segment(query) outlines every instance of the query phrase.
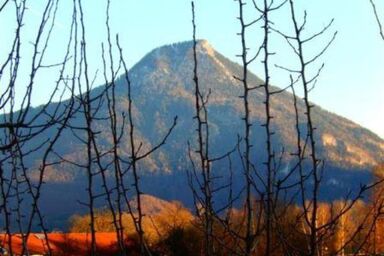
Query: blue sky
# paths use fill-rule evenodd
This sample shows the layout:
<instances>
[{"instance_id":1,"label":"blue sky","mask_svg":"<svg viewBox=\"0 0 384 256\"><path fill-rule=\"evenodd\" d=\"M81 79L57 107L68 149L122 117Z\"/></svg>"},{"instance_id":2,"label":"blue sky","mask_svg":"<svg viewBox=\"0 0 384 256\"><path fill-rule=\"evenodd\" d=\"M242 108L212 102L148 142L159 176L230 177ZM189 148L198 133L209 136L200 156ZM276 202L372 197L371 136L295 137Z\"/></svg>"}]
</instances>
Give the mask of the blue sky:
<instances>
[{"instance_id":1,"label":"blue sky","mask_svg":"<svg viewBox=\"0 0 384 256\"><path fill-rule=\"evenodd\" d=\"M306 9L308 13L307 33L316 32L334 18L334 24L329 33L312 44L308 50L308 54L315 52L325 44L333 31L339 31L335 42L318 64L325 62L325 67L315 88L310 97L316 103L326 109L346 117L370 129L384 138L384 76L383 68L384 60L384 42L380 40L376 23L368 0L298 0L297 3L300 10ZM154 48L162 45L191 39L191 13L189 0L111 0L111 25L113 34L118 33L128 62L131 67L147 53ZM237 34L239 27L237 19L237 3L232 0L196 0L196 14L199 38L207 39L215 49L236 62L236 56L240 50L240 42ZM101 42L105 41L105 27L104 23L106 0L84 0L90 58L92 73L101 67ZM71 18L71 1L61 0L56 25L47 57L47 63L55 63L62 59L68 31L68 23ZM32 47L26 43L36 35L36 23L41 15L45 1L41 0L27 1L29 8L22 34L24 39L24 60L26 64ZM4 40L4 38L11 38L15 28L12 19L12 7L0 14L0 61L4 59L11 40ZM34 104L41 104L47 99L50 89L47 85L56 78L55 72L42 73L38 76L36 90L34 94ZM278 53L272 58L275 63L294 67L295 63L291 55L285 53L288 49L281 39L276 36L271 48ZM275 25L285 31L290 31L287 11L281 11L272 15ZM286 85L288 76L281 70L273 69L272 82L277 85ZM249 46L253 49L257 48L261 36L257 27L249 32ZM259 74L259 65L255 64L250 68L254 73ZM384 3L378 5L384 21ZM28 78L27 64L20 72ZM247 12L248 18L256 13L250 8ZM23 91L23 79L19 79L19 90ZM100 74L97 83L102 83L103 78Z\"/></svg>"}]
</instances>

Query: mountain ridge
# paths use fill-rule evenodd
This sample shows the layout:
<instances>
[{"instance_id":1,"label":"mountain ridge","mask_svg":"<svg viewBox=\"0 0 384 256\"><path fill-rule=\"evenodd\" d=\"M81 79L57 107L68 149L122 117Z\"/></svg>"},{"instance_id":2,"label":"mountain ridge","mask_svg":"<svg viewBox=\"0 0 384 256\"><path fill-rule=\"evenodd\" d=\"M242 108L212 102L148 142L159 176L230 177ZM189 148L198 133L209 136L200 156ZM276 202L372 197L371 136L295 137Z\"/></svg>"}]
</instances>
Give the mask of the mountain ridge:
<instances>
[{"instance_id":1,"label":"mountain ridge","mask_svg":"<svg viewBox=\"0 0 384 256\"><path fill-rule=\"evenodd\" d=\"M174 147L184 152L175 142L181 142L185 148L186 144L185 138L191 139L193 135L194 97L192 76L192 40L158 47L147 54L136 64L129 71L132 87L134 118L138 125L138 136L148 148L161 135L160 131L164 132L174 116L179 116L179 126L184 126L188 133L177 137L182 140L173 139ZM358 124L348 119L314 104L313 113L314 122L317 127L316 133L321 158L330 160L344 169L352 168L369 169L383 161L384 141L378 135ZM198 71L200 85L203 91L212 90L208 104L214 137L227 128L238 131L242 131L242 103L239 97L242 93L242 88L240 84L233 76L241 72L241 66L233 62L215 50L206 39L197 41ZM288 146L288 150L293 150L296 144L293 115L294 111L292 105L293 97L291 93L285 91L271 99L272 114L276 117L273 121L272 127L280 137L274 142L278 145ZM256 126L261 127L263 117L263 90L256 90L251 99L251 117ZM161 169L168 173L177 169L185 169L185 167L174 168L166 159L170 152L160 151L160 155L155 155L156 159L149 158L146 168L153 171ZM118 111L126 112L127 104L125 79L123 75L116 80ZM250 86L260 85L263 81L250 71L249 76ZM56 180L54 175L46 175L48 180L61 182L71 182L70 174ZM231 136L221 136L226 138L232 137L227 149L235 142L237 134L232 132ZM262 144L264 138L255 138L255 144ZM298 100L299 108L303 112L304 106L302 100ZM304 116L300 116L301 125L305 124ZM102 90L103 86L93 88L93 91ZM258 129L256 134L264 133L262 129ZM272 90L279 90L279 87L271 86ZM220 128L220 124L224 124L225 128ZM212 148L216 147L213 140ZM220 111L228 116L223 116ZM175 127L176 133L179 128ZM257 149L263 151L262 147Z\"/></svg>"},{"instance_id":2,"label":"mountain ridge","mask_svg":"<svg viewBox=\"0 0 384 256\"><path fill-rule=\"evenodd\" d=\"M215 76L212 80L221 82L234 83L231 85L239 85L233 77L235 75L241 71L241 66L231 61L219 53L213 50L213 49L206 40L200 40L197 45L198 54L208 50L210 54L204 56L200 56L198 60L198 67L201 66L206 65L207 59L204 57L214 55L219 60L222 65L232 67L226 69L236 72L226 72L225 76L219 77ZM320 115L323 118L329 116L333 120L327 123L331 125L335 123L333 122L339 119L343 125L355 130L359 133L363 133L367 136L372 137L370 140L377 149L384 148L383 140L377 135L360 125L332 112L324 109L316 105L314 112L314 118L319 118ZM207 89L207 84L209 84L209 88L212 89L211 103L216 104L226 104L230 101L236 101L235 97L239 96L242 90L240 86L234 86L234 90L227 92L219 92L223 95L228 97L215 97L214 92L219 90L228 89L224 86L220 87L210 83L204 83L204 79L200 79L201 87ZM146 58L156 57L154 61L158 60L160 56L165 55L160 52L171 52L170 54L174 54L178 51L172 52L173 48L180 50L174 46L179 46L184 49L191 51L192 42L188 41L186 42L180 43L168 46L164 46L157 48L146 56L139 62L138 66L142 65L143 62L146 62ZM251 73L250 74L250 84L260 84L262 81L258 77ZM181 95L192 100L193 91L189 90L189 95L186 93L187 89L178 94ZM372 164L366 163L372 166L378 163L380 159L384 159L383 158L381 153L381 157L374 157L369 160L377 159ZM282 93L283 97L291 97L292 94L286 92ZM349 148L353 148L362 143L355 141L354 145L350 145ZM271 103L274 105L281 105L282 101L276 101ZM207 75L203 71L198 75L202 76ZM258 91L256 96L262 95L262 91ZM135 64L131 72L135 72L136 66ZM254 102L254 112L258 111ZM192 74L190 72L188 77L191 81ZM180 68L176 70L171 70L174 72L180 72ZM372 142L371 140L377 140L377 142ZM189 55L185 50L184 54ZM258 113L260 118L261 114L262 113ZM158 73L157 76L162 77ZM332 137L340 137L334 135ZM262 101L259 96L259 101ZM202 48L205 50L198 50ZM168 69L166 73L170 72ZM185 71L188 68L184 68ZM292 113L292 108L290 110ZM375 150L379 152L380 150Z\"/></svg>"},{"instance_id":3,"label":"mountain ridge","mask_svg":"<svg viewBox=\"0 0 384 256\"><path fill-rule=\"evenodd\" d=\"M178 123L164 146L142 161L139 166L143 192L168 200L179 200L191 207L191 192L187 183L185 171L191 168L187 146L188 142L195 146L195 122L192 47L192 42L188 41L155 48L130 69L129 74L132 89L133 111L137 143L142 145L142 149L148 149L159 142L170 126L174 117L178 115ZM323 109L316 105L313 109L313 121L317 128L315 133L317 142L319 158L326 160L323 190L323 199L330 200L337 198L346 190L370 181L372 174L369 170L384 159L384 140L369 130L345 118ZM209 118L211 154L216 156L226 152L236 146L238 135L243 132L242 111L242 102L239 97L242 93L242 86L233 76L240 76L242 68L218 52L204 39L197 42L198 76L203 93L211 92L207 107ZM86 187L85 172L67 163L61 163L46 170L41 205L51 216L69 216L80 211L86 211L85 207L80 210L77 202L86 200L86 193L78 193ZM296 135L292 93L282 92L271 97L271 112L274 117L271 129L276 132L272 141L276 153L284 152L282 173L293 164L292 155L296 149ZM262 170L265 157L265 131L262 125L264 121L263 89L252 90L250 105L253 126L251 136L253 162ZM84 158L84 146L67 129L60 138L54 150L64 158L80 164ZM116 80L116 110L119 116L128 109L126 79L122 76ZM97 131L97 141L105 150L112 142L108 136L109 125L107 121L97 120L94 127ZM235 156L233 160L234 172L234 186L238 191L244 185L240 161ZM213 171L224 179L230 175L227 162L213 164ZM125 133L119 146L119 151L122 157L129 159L129 137ZM299 119L302 135L306 130L305 110L302 100L298 100L298 108L301 114ZM254 86L261 84L263 80L249 72L249 85ZM58 207L55 197L65 193L67 208ZM75 124L84 122L80 112L70 121ZM38 152L29 156L30 166L39 158ZM106 105L101 105L99 116L107 115ZM105 199L100 198L95 205L101 207L105 204ZM42 140L49 137L49 130L37 138ZM103 90L103 86L94 89L91 93L96 94ZM39 174L31 170L30 177ZM102 188L100 181L95 186ZM131 184L131 180L127 179L127 184ZM279 88L272 86L273 91Z\"/></svg>"}]
</instances>

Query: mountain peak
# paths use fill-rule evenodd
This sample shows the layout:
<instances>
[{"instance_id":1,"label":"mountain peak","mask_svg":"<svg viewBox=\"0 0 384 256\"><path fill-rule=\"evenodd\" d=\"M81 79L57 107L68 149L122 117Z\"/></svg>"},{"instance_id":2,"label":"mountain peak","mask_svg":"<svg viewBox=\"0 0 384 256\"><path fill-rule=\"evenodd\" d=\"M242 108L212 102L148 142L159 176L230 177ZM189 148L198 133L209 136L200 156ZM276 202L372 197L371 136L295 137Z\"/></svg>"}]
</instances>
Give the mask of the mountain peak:
<instances>
[{"instance_id":1,"label":"mountain peak","mask_svg":"<svg viewBox=\"0 0 384 256\"><path fill-rule=\"evenodd\" d=\"M207 40L203 39L197 41L197 51L200 51L207 54L208 55L212 57L215 57L215 50Z\"/></svg>"},{"instance_id":2,"label":"mountain peak","mask_svg":"<svg viewBox=\"0 0 384 256\"><path fill-rule=\"evenodd\" d=\"M193 51L194 41L186 41L169 44L158 47L146 55L132 70L139 70L141 71L131 73L141 73L141 76L145 76L151 73L151 78L164 79L168 80L172 76L173 81L182 80L186 82L186 84L190 83L191 73L193 69ZM226 80L225 85L231 87L236 84L233 78L233 75L238 75L238 68L239 68L217 51L214 48L206 39L196 40L196 51L198 62L199 75L203 77L211 76L215 73L215 80ZM166 83L170 85L172 83Z\"/></svg>"},{"instance_id":3,"label":"mountain peak","mask_svg":"<svg viewBox=\"0 0 384 256\"><path fill-rule=\"evenodd\" d=\"M191 39L190 41L186 41L175 43L164 45L157 48L152 51L149 55L154 55L157 57L159 57L163 55L172 55L173 57L178 56L184 56L190 54L193 48L193 42ZM215 57L216 50L215 50L209 42L205 39L198 39L200 40L196 40L196 49L198 54L209 55L207 56Z\"/></svg>"}]
</instances>

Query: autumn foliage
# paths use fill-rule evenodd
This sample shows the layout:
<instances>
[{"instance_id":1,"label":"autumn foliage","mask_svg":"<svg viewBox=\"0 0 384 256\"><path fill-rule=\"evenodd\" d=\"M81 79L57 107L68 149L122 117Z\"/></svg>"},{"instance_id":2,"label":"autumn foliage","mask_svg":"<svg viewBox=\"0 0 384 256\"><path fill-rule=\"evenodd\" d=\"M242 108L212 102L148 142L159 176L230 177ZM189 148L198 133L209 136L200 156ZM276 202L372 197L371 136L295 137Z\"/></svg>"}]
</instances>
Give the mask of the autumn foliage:
<instances>
[{"instance_id":1,"label":"autumn foliage","mask_svg":"<svg viewBox=\"0 0 384 256\"><path fill-rule=\"evenodd\" d=\"M354 203L353 207L343 213L343 211L351 202L341 200L330 203L319 203L318 227L327 226L319 234L320 254L325 255L347 255L356 253L367 254L384 252L384 242L382 234L384 230L384 223L381 219L381 214L377 208L381 200L376 193L372 193L371 198L366 201L360 200ZM203 220L193 214L178 202L167 202L145 195L145 216L143 220L145 235L153 255L203 255L204 245ZM277 206L273 225L273 255L282 255L289 250L293 255L308 252L309 234L309 229L305 222L303 209L296 204ZM245 234L244 217L244 212L241 208L228 211L225 217L219 216L215 217L213 238L216 255L231 255L242 250L244 246L240 237ZM96 221L95 225L97 232L113 232L112 215L106 210L100 210L96 215ZM130 242L128 248L131 254L140 253L131 217L127 213L124 217L124 229ZM70 218L70 232L89 232L89 215L82 216L77 215ZM264 251L265 235L262 228L260 239L256 245L255 256ZM261 228L265 223L259 208L253 213L260 218L258 224Z\"/></svg>"}]
</instances>

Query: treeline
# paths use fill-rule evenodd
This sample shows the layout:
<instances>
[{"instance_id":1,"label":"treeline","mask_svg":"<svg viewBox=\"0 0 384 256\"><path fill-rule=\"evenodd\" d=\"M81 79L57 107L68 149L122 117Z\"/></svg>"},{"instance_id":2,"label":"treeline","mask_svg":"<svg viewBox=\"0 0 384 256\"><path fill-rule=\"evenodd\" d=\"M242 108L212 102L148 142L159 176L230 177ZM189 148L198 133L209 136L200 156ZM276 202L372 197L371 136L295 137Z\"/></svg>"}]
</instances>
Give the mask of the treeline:
<instances>
[{"instance_id":1,"label":"treeline","mask_svg":"<svg viewBox=\"0 0 384 256\"><path fill-rule=\"evenodd\" d=\"M328 225L330 226L317 235L322 239L319 243L319 255L373 255L384 253L384 219L380 217L381 209L377 209L378 198L372 198L371 202L358 201L344 214L335 221L335 217L351 202L335 201L331 203L323 202L319 204L317 226ZM154 212L144 212L143 227L151 255L173 255L188 256L204 254L204 221L192 214L193 213L178 202L167 203L165 208L159 208ZM273 224L273 247L270 255L309 255L309 228L304 219L304 210L297 203L288 206L281 204L285 206L280 208L275 212L279 217ZM239 237L246 233L244 224L246 213L240 209L232 209L225 213L225 219L227 223L222 223L222 218L214 219L213 226L212 238L215 255L241 255L237 252L243 251L245 244ZM123 217L123 224L125 232L126 253L130 255L140 255L140 248L138 238L131 218L127 212ZM95 232L114 232L112 213L105 209L97 212L95 216ZM90 215L74 215L69 222L68 232L90 233L89 227ZM252 255L260 255L265 249L265 230L260 233L259 241L253 251ZM265 218L261 215L258 224L261 227L265 225ZM254 214L259 215L261 209L256 209ZM236 233L229 231L236 229ZM253 200L256 205L257 200ZM230 230L226 227L230 226Z\"/></svg>"}]
</instances>

